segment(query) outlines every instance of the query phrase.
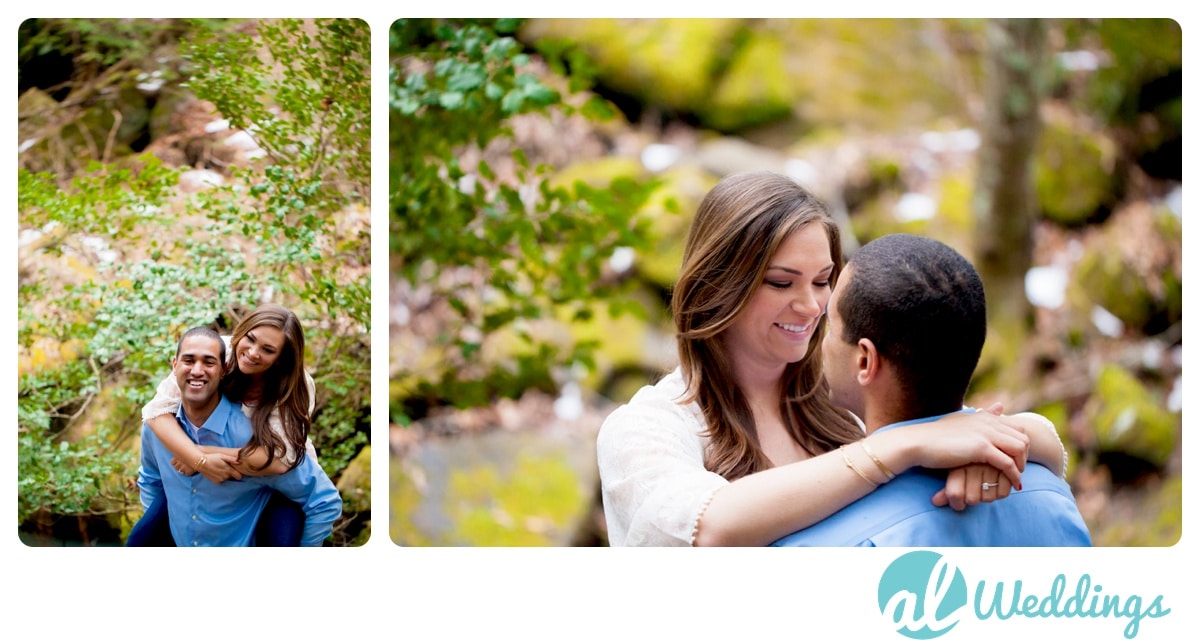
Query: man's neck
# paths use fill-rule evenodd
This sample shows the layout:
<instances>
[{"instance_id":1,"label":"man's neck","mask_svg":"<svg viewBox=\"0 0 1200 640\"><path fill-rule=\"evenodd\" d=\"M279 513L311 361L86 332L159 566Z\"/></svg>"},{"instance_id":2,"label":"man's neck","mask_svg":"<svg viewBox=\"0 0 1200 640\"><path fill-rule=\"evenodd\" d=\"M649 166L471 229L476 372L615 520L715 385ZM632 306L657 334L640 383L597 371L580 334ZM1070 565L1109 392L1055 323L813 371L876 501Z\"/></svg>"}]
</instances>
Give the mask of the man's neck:
<instances>
[{"instance_id":1,"label":"man's neck","mask_svg":"<svg viewBox=\"0 0 1200 640\"><path fill-rule=\"evenodd\" d=\"M881 428L893 424L947 414L962 409L962 404L961 398L957 403L952 403L943 407L922 407L916 403L906 402L901 398L881 398L872 399L868 398L864 412L865 416L861 416L865 426L865 431L868 435Z\"/></svg>"},{"instance_id":2,"label":"man's neck","mask_svg":"<svg viewBox=\"0 0 1200 640\"><path fill-rule=\"evenodd\" d=\"M205 403L198 405L186 402L181 403L183 411L190 423L197 428L201 427L211 415L219 404L220 400L220 394L214 395L211 400Z\"/></svg>"}]
</instances>

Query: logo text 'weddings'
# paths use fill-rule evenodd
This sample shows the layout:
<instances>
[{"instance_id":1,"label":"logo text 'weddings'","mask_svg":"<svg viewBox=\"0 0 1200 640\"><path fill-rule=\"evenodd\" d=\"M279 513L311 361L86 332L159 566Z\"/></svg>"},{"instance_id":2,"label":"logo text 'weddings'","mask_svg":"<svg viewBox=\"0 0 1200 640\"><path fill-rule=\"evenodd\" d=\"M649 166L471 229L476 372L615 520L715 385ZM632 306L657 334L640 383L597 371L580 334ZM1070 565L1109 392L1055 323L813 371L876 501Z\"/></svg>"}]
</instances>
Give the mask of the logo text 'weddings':
<instances>
[{"instance_id":1,"label":"logo text 'weddings'","mask_svg":"<svg viewBox=\"0 0 1200 640\"><path fill-rule=\"evenodd\" d=\"M1159 595L1150 600L1137 595L1126 596L1108 592L1088 574L1081 574L1070 589L1066 574L1057 575L1047 589L1035 590L1022 581L978 581L971 599L966 579L960 569L940 554L929 551L912 551L891 562L881 577L878 590L878 605L885 619L894 624L897 632L914 640L931 640L947 633L972 612L978 620L1006 620L1016 616L1028 618L1116 618L1128 620L1123 635L1131 640L1137 636L1143 619L1166 616L1171 610L1163 606L1163 596ZM970 600L974 608L966 607Z\"/></svg>"}]
</instances>

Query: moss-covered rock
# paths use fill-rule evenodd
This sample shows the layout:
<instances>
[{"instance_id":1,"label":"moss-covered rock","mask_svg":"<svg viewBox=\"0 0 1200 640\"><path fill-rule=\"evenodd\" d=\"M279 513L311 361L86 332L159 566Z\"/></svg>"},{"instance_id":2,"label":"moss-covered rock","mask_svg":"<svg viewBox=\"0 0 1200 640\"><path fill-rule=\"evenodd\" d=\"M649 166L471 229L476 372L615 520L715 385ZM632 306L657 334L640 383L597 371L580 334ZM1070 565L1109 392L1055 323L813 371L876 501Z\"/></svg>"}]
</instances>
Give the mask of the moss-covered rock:
<instances>
[{"instance_id":1,"label":"moss-covered rock","mask_svg":"<svg viewBox=\"0 0 1200 640\"><path fill-rule=\"evenodd\" d=\"M674 349L673 332L669 312L660 299L644 289L631 294L632 302L642 310L638 315L628 312L613 317L603 304L594 304L587 320L574 322L569 325L573 340L577 342L595 341L599 346L593 355L596 367L581 381L584 387L598 392L615 372L628 370L639 371L660 371L673 365Z\"/></svg>"},{"instance_id":2,"label":"moss-covered rock","mask_svg":"<svg viewBox=\"0 0 1200 640\"><path fill-rule=\"evenodd\" d=\"M371 510L371 446L364 447L342 472L338 480L337 487L343 501L343 509L344 513L367 511Z\"/></svg>"},{"instance_id":3,"label":"moss-covered rock","mask_svg":"<svg viewBox=\"0 0 1200 640\"><path fill-rule=\"evenodd\" d=\"M1110 510L1102 520L1087 522L1095 547L1163 547L1172 546L1179 542L1182 532L1182 477L1175 476L1151 483L1127 495L1117 494L1113 502L1119 502L1119 508Z\"/></svg>"},{"instance_id":4,"label":"moss-covered rock","mask_svg":"<svg viewBox=\"0 0 1200 640\"><path fill-rule=\"evenodd\" d=\"M1090 313L1092 305L1099 305L1117 317L1128 327L1141 328L1148 322L1154 313L1156 302L1146 280L1139 274L1129 269L1119 250L1114 251L1105 244L1097 244L1087 249L1074 268L1073 283L1069 288L1068 296L1083 318Z\"/></svg>"},{"instance_id":5,"label":"moss-covered rock","mask_svg":"<svg viewBox=\"0 0 1200 640\"><path fill-rule=\"evenodd\" d=\"M798 118L812 126L875 131L928 125L941 117L967 116L967 109L960 92L950 78L963 71L961 66L928 42L945 37L971 37L965 32L979 27L963 21L934 23L930 21L905 19L796 19L784 21L787 62L793 94L800 97L795 109Z\"/></svg>"},{"instance_id":6,"label":"moss-covered rock","mask_svg":"<svg viewBox=\"0 0 1200 640\"><path fill-rule=\"evenodd\" d=\"M535 19L524 23L520 36L526 42L542 39L567 39L580 45L599 70L599 78L605 84L619 91L639 98L645 103L680 112L695 112L697 106L709 100L714 92L714 71L720 63L722 53L741 26L741 21L734 19Z\"/></svg>"},{"instance_id":7,"label":"moss-covered rock","mask_svg":"<svg viewBox=\"0 0 1200 640\"><path fill-rule=\"evenodd\" d=\"M94 157L102 159L107 148L110 153L109 157L115 157L131 153L132 146L146 135L150 117L150 108L146 98L130 81L99 96L98 100L83 113L82 117L74 123L77 127L67 130L69 136L73 136L72 148L94 149Z\"/></svg>"},{"instance_id":8,"label":"moss-covered rock","mask_svg":"<svg viewBox=\"0 0 1200 640\"><path fill-rule=\"evenodd\" d=\"M791 114L793 105L800 97L797 87L792 81L787 65L786 44L781 35L774 31L756 30L751 32L736 50L708 102L698 104L701 121L707 127L723 131L736 131L786 118Z\"/></svg>"},{"instance_id":9,"label":"moss-covered rock","mask_svg":"<svg viewBox=\"0 0 1200 640\"><path fill-rule=\"evenodd\" d=\"M1171 259L1172 264L1166 265L1160 270L1162 287L1156 301L1156 307L1161 309L1166 324L1174 324L1181 321L1183 312L1182 279L1182 224L1181 219L1162 206L1155 214L1154 226L1159 236L1166 246L1175 248L1177 260Z\"/></svg>"},{"instance_id":10,"label":"moss-covered rock","mask_svg":"<svg viewBox=\"0 0 1200 640\"><path fill-rule=\"evenodd\" d=\"M1097 304L1120 319L1127 329L1154 336L1182 319L1182 236L1180 219L1165 206L1142 203L1122 208L1106 221L1102 229L1088 237L1081 256L1074 266L1067 291L1067 301L1080 329L1087 330L1088 318Z\"/></svg>"},{"instance_id":11,"label":"moss-covered rock","mask_svg":"<svg viewBox=\"0 0 1200 640\"><path fill-rule=\"evenodd\" d=\"M1162 400L1149 390L1134 376L1120 366L1109 364L1102 368L1095 382L1095 389L1085 408L1085 415L1095 431L1098 449L1102 452L1116 452L1142 460L1157 468L1163 468L1176 446L1179 417L1164 408Z\"/></svg>"},{"instance_id":12,"label":"moss-covered rock","mask_svg":"<svg viewBox=\"0 0 1200 640\"><path fill-rule=\"evenodd\" d=\"M842 196L847 208L853 210L882 193L904 188L901 173L903 160L897 157L887 156L870 156L863 162L849 168L846 174L842 191Z\"/></svg>"},{"instance_id":13,"label":"moss-covered rock","mask_svg":"<svg viewBox=\"0 0 1200 640\"><path fill-rule=\"evenodd\" d=\"M910 233L931 237L946 243L970 258L974 223L971 207L974 179L973 173L967 169L948 171L941 175L935 190L930 194L903 194L904 185L895 175L896 169L893 161L883 157L869 159L863 170L877 176L879 189L865 188L865 179L859 181L858 195L876 192L875 196L867 199L851 214L851 227L860 245L884 235L895 233ZM924 200L931 209L931 216L906 218L902 213L905 196Z\"/></svg>"},{"instance_id":14,"label":"moss-covered rock","mask_svg":"<svg viewBox=\"0 0 1200 640\"><path fill-rule=\"evenodd\" d=\"M1115 202L1115 188L1114 167L1117 149L1115 143L1103 134L1084 130L1080 127L1057 121L1051 121L1046 124L1040 137L1035 154L1034 175L1037 197L1043 216L1065 226L1082 224Z\"/></svg>"},{"instance_id":15,"label":"moss-covered rock","mask_svg":"<svg viewBox=\"0 0 1200 640\"><path fill-rule=\"evenodd\" d=\"M645 170L636 159L622 156L606 156L600 158L574 163L556 173L550 180L552 186L561 187L568 187L576 182L581 181L590 186L600 188L607 186L615 179L624 178L639 180L644 178Z\"/></svg>"},{"instance_id":16,"label":"moss-covered rock","mask_svg":"<svg viewBox=\"0 0 1200 640\"><path fill-rule=\"evenodd\" d=\"M947 114L967 114L959 89L950 79L962 69L928 41L946 37L945 31L958 32L951 36L969 38L978 25L970 22L935 22L914 20L569 19L536 19L525 22L519 37L530 43L543 39L565 39L577 43L596 66L600 83L632 99L637 107L696 115L704 127L727 132L749 132L752 128L784 122L803 122L808 129L827 127L835 130L850 126L871 130L926 125Z\"/></svg>"},{"instance_id":17,"label":"moss-covered rock","mask_svg":"<svg viewBox=\"0 0 1200 640\"><path fill-rule=\"evenodd\" d=\"M930 219L916 219L904 221L897 219L895 210L901 195L894 192L888 192L866 202L850 216L851 229L860 245L865 244L876 238L895 233L906 233L924 236L930 223Z\"/></svg>"},{"instance_id":18,"label":"moss-covered rock","mask_svg":"<svg viewBox=\"0 0 1200 640\"><path fill-rule=\"evenodd\" d=\"M72 155L70 148L63 142L61 125L50 123L58 117L59 104L52 96L36 88L31 88L20 95L18 101L18 132L20 144L19 155L21 166L35 172L51 170L61 170L63 157Z\"/></svg>"},{"instance_id":19,"label":"moss-covered rock","mask_svg":"<svg viewBox=\"0 0 1200 640\"><path fill-rule=\"evenodd\" d=\"M1154 300L1144 280L1129 271L1119 255L1107 254L1100 251L1094 251L1086 254L1077 265L1077 275L1079 283L1087 293L1089 298L1122 320L1126 326L1140 327L1145 324L1153 310Z\"/></svg>"},{"instance_id":20,"label":"moss-covered rock","mask_svg":"<svg viewBox=\"0 0 1200 640\"><path fill-rule=\"evenodd\" d=\"M21 140L27 140L39 135L41 128L47 124L59 103L47 93L36 88L30 88L20 95L18 99L18 132Z\"/></svg>"},{"instance_id":21,"label":"moss-covered rock","mask_svg":"<svg viewBox=\"0 0 1200 640\"><path fill-rule=\"evenodd\" d=\"M152 140L157 140L185 130L185 123L181 121L187 114L187 107L197 102L197 98L191 91L177 85L167 85L159 94L150 111L148 123L149 134Z\"/></svg>"}]
</instances>

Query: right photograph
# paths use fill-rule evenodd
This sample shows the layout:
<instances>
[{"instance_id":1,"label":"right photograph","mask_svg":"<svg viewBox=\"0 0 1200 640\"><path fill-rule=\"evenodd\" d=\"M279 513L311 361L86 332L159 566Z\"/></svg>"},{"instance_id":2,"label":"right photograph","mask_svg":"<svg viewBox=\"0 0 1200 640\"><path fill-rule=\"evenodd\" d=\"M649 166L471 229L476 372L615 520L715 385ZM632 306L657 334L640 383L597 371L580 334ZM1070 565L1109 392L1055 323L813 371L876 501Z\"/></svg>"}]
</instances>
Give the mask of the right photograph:
<instances>
[{"instance_id":1,"label":"right photograph","mask_svg":"<svg viewBox=\"0 0 1200 640\"><path fill-rule=\"evenodd\" d=\"M1045 546L1166 547L1179 542L1182 528L1182 32L1173 19L400 19L389 32L389 534L395 545L455 547L610 546Z\"/></svg>"}]
</instances>

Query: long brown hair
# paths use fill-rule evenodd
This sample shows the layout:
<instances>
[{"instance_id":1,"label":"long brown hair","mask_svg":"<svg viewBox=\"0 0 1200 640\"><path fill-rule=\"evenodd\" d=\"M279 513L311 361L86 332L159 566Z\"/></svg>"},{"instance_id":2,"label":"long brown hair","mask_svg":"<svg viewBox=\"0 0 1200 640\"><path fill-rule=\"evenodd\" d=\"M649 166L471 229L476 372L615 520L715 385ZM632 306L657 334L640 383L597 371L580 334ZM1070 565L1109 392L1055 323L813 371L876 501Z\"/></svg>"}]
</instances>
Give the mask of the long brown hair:
<instances>
[{"instance_id":1,"label":"long brown hair","mask_svg":"<svg viewBox=\"0 0 1200 640\"><path fill-rule=\"evenodd\" d=\"M762 283L770 260L787 237L808 224L821 224L827 235L834 264L830 285L834 285L843 265L839 228L820 201L790 178L766 171L732 175L719 182L702 200L688 233L680 277L673 291L672 300L681 370L688 388L680 402L698 402L706 421L710 445L705 455L705 467L731 481L772 466L760 446L752 411L733 373L732 362L721 334L735 321ZM833 407L823 378L820 345L828 325L823 315L801 362L787 364L781 380L780 410L787 433L810 455L817 455L862 437L861 430L844 411Z\"/></svg>"},{"instance_id":2,"label":"long brown hair","mask_svg":"<svg viewBox=\"0 0 1200 640\"><path fill-rule=\"evenodd\" d=\"M302 461L311 424L309 412L310 396L304 373L304 335L299 320L293 312L281 305L265 304L253 310L235 327L231 341L232 350L235 355L231 369L222 382L222 391L233 401L242 402L250 388L251 378L236 366L237 346L248 332L263 326L275 327L283 333L285 341L277 359L263 374L261 393L251 416L253 434L250 440L239 452L245 456L253 447L265 447L269 457L262 468L269 466L274 459L276 450L284 450L284 440L269 427L269 415L278 406L285 439L297 456L292 465L293 469Z\"/></svg>"}]
</instances>

